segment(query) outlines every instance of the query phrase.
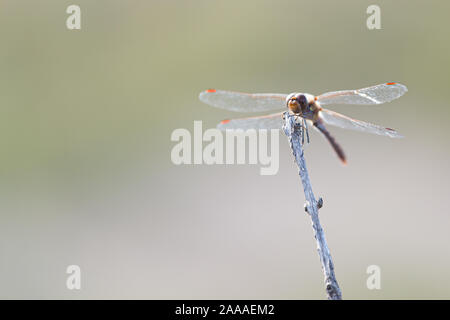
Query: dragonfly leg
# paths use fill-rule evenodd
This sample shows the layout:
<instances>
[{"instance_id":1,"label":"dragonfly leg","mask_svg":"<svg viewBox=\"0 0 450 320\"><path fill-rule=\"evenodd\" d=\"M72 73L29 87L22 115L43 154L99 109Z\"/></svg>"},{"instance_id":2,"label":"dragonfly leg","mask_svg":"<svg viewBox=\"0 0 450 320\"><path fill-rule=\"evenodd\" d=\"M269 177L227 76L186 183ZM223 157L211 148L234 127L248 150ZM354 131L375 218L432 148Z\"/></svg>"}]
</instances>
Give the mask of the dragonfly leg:
<instances>
[{"instance_id":1,"label":"dragonfly leg","mask_svg":"<svg viewBox=\"0 0 450 320\"><path fill-rule=\"evenodd\" d=\"M305 128L304 125L303 126L305 120L303 119L305 118L302 118L301 133L302 140L301 144L304 145Z\"/></svg>"},{"instance_id":2,"label":"dragonfly leg","mask_svg":"<svg viewBox=\"0 0 450 320\"><path fill-rule=\"evenodd\" d=\"M309 132L307 123L306 119L303 119L306 133L307 143L308 144L310 143Z\"/></svg>"},{"instance_id":3,"label":"dragonfly leg","mask_svg":"<svg viewBox=\"0 0 450 320\"><path fill-rule=\"evenodd\" d=\"M309 133L307 124L306 119L298 115L294 115L295 117L296 122L300 124L300 131L302 142L301 140L302 145L304 145L305 139L305 133L306 135L307 145L310 141L309 137ZM299 118L301 118L301 121L299 121Z\"/></svg>"}]
</instances>

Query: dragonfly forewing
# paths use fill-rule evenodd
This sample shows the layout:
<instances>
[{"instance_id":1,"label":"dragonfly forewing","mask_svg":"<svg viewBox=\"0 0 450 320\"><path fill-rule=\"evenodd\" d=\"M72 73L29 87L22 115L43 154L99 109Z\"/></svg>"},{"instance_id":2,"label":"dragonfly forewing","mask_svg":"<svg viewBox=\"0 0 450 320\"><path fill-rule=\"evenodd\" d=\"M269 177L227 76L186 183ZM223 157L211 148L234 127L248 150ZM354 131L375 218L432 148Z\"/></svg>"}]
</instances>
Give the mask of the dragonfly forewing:
<instances>
[{"instance_id":1,"label":"dragonfly forewing","mask_svg":"<svg viewBox=\"0 0 450 320\"><path fill-rule=\"evenodd\" d=\"M286 94L260 93L252 94L238 92L210 89L200 93L199 98L202 102L215 107L238 112L258 112L275 110L279 110L285 108L285 100L287 96Z\"/></svg>"},{"instance_id":2,"label":"dragonfly forewing","mask_svg":"<svg viewBox=\"0 0 450 320\"><path fill-rule=\"evenodd\" d=\"M391 82L355 90L351 90L337 91L325 93L317 97L316 99L321 105L340 104L372 105L386 103L398 98L407 92L407 87L398 83Z\"/></svg>"}]
</instances>

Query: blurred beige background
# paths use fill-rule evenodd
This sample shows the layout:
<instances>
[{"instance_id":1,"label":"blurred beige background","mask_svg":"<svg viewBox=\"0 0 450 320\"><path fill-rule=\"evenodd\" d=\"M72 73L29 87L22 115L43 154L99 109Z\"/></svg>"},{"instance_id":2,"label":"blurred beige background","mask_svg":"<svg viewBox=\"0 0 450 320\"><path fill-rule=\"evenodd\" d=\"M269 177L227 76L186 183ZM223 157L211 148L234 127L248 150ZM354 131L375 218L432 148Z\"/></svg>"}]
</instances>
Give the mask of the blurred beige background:
<instances>
[{"instance_id":1,"label":"blurred beige background","mask_svg":"<svg viewBox=\"0 0 450 320\"><path fill-rule=\"evenodd\" d=\"M447 202L450 190L449 105L450 44L448 40L450 3L442 1L118 1L29 1L5 0L0 3L0 298L25 298L254 299L324 299L323 279L309 218L303 211L304 194L285 136L280 133L280 171L276 176L259 176L259 165L209 166L174 166L170 160L171 132L178 127L192 130L194 120L204 120L204 128L213 127L219 120L237 115L199 103L197 93L209 87L250 92L307 92L315 94L333 90L358 88L389 81L405 83L410 90L404 97L386 105L374 107L335 107L331 109L357 118L398 129L407 138L399 140L330 128L348 155L349 166L343 168L326 142L315 132L305 154L316 195L325 198L321 218L345 299L450 298L450 210ZM382 30L369 31L366 27L366 8L373 2L381 6ZM76 292L66 289L66 266L78 264L82 271L82 289ZM82 9L82 30L66 30L66 7L77 3ZM366 289L366 267L375 264L381 267L381 290Z\"/></svg>"}]
</instances>

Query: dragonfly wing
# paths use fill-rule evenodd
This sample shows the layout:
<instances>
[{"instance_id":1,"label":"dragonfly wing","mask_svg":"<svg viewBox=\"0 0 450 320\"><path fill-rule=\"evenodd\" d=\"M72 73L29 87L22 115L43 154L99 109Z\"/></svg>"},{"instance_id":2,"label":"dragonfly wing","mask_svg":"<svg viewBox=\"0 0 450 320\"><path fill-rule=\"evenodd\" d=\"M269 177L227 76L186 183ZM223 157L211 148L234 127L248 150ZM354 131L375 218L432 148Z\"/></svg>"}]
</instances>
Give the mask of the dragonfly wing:
<instances>
[{"instance_id":1,"label":"dragonfly wing","mask_svg":"<svg viewBox=\"0 0 450 320\"><path fill-rule=\"evenodd\" d=\"M240 118L238 119L224 120L218 124L217 128L222 129L220 130L231 129L281 129L283 124L282 120L282 116L283 112L278 112L280 113L276 113L268 115L254 117Z\"/></svg>"},{"instance_id":2,"label":"dragonfly wing","mask_svg":"<svg viewBox=\"0 0 450 320\"><path fill-rule=\"evenodd\" d=\"M401 84L391 82L356 90L348 90L331 92L325 93L317 97L317 101L322 105L339 104L346 104L369 105L380 104L391 101L398 98L407 92L407 87Z\"/></svg>"},{"instance_id":3,"label":"dragonfly wing","mask_svg":"<svg viewBox=\"0 0 450 320\"><path fill-rule=\"evenodd\" d=\"M229 91L209 89L200 93L199 98L202 102L215 107L238 112L258 112L281 109L284 107L287 94L270 94L272 93L254 94L244 93Z\"/></svg>"},{"instance_id":4,"label":"dragonfly wing","mask_svg":"<svg viewBox=\"0 0 450 320\"><path fill-rule=\"evenodd\" d=\"M354 119L332 111L323 108L319 112L319 117L327 124L342 128L349 129L371 133L381 135L388 136L392 138L401 138L402 136L396 131L394 129L381 127L381 126Z\"/></svg>"}]
</instances>

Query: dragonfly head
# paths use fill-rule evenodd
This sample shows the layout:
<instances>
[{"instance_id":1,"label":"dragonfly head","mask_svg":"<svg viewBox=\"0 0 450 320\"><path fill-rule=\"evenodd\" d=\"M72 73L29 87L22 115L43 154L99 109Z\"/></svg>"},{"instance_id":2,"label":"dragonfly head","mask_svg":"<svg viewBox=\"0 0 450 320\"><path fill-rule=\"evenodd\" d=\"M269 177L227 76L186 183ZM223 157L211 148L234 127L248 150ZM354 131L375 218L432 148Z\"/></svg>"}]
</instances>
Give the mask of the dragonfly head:
<instances>
[{"instance_id":1,"label":"dragonfly head","mask_svg":"<svg viewBox=\"0 0 450 320\"><path fill-rule=\"evenodd\" d=\"M303 114L308 112L309 110L309 106L313 101L314 103L314 96L313 96L309 94L297 93L293 93L288 96L286 100L287 106L292 113L297 114Z\"/></svg>"}]
</instances>

